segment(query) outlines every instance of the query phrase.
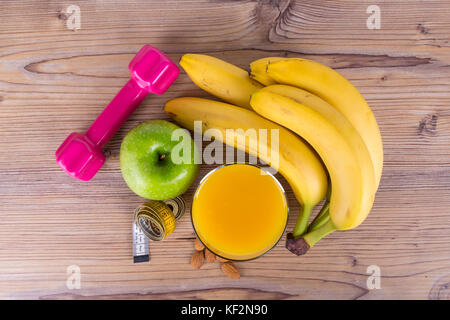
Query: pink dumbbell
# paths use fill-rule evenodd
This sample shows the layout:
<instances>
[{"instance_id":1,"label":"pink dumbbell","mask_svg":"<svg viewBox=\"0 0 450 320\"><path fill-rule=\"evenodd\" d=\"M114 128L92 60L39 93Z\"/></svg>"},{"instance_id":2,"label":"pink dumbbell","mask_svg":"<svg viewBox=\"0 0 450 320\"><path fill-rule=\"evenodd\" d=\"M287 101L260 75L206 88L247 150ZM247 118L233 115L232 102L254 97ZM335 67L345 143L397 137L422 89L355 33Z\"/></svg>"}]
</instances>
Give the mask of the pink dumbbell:
<instances>
[{"instance_id":1,"label":"pink dumbbell","mask_svg":"<svg viewBox=\"0 0 450 320\"><path fill-rule=\"evenodd\" d=\"M72 177L86 181L90 180L104 164L105 160L102 148L112 137L122 124L133 112L142 101L148 93L161 94L167 90L177 77L179 73L179 69L170 59L157 49L149 45L144 45L128 65L132 77L113 99L93 123L85 134L75 132L69 135L57 150L55 154L58 165Z\"/></svg>"}]
</instances>

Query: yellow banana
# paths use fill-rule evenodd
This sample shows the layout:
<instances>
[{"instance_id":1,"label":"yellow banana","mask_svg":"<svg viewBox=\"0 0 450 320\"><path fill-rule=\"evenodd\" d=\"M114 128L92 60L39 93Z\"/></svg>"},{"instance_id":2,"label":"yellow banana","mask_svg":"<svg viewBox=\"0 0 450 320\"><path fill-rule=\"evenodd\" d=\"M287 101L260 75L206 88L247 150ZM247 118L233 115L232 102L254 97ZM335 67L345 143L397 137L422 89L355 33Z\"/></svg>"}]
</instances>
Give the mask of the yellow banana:
<instances>
[{"instance_id":1,"label":"yellow banana","mask_svg":"<svg viewBox=\"0 0 450 320\"><path fill-rule=\"evenodd\" d=\"M266 57L268 58L263 58L253 61L250 65L250 77L254 79L260 83L266 86L273 85L271 84L276 84L276 81L271 78L266 72L267 65L274 62L286 60L288 58L276 57Z\"/></svg>"},{"instance_id":2,"label":"yellow banana","mask_svg":"<svg viewBox=\"0 0 450 320\"><path fill-rule=\"evenodd\" d=\"M366 145L357 131L345 117L335 108L325 101L313 94L300 88L284 85L272 85L262 89L261 92L271 92L293 99L298 103L314 110L319 113L335 126L353 150L359 165L362 171L363 189L365 196L366 205L372 206L372 203L368 202L369 199L373 199L373 196L368 197L371 193L375 193L377 187L375 179L374 166ZM358 226L367 216L370 210L361 211L356 220L351 222L352 228ZM294 236L300 235L294 232Z\"/></svg>"},{"instance_id":3,"label":"yellow banana","mask_svg":"<svg viewBox=\"0 0 450 320\"><path fill-rule=\"evenodd\" d=\"M302 88L315 94L326 101L337 109L344 115L360 134L368 149L373 163L375 172L376 184L378 186L381 178L383 163L383 148L381 135L375 118L370 108L362 96L358 91L350 82L337 72L330 68L320 63L305 59L295 58L278 58L282 60L268 62L261 59L253 62L251 66L259 66L256 70L251 69L251 74L257 77L270 77L276 82ZM262 71L266 71L266 75L257 75ZM262 63L266 63L266 67L260 67Z\"/></svg>"},{"instance_id":4,"label":"yellow banana","mask_svg":"<svg viewBox=\"0 0 450 320\"><path fill-rule=\"evenodd\" d=\"M165 108L166 113L177 122L190 130L194 130L194 121L202 121L201 129L203 134L210 137L215 134L210 129L219 130L221 134L214 138L259 158L273 166L274 154L269 155L261 150L271 150L271 135L268 131L266 142L260 138L259 129L278 130L279 138L279 148L272 151L277 153L278 161L278 171L284 176L291 187L297 199L302 205L302 216L309 215L313 207L323 199L327 190L327 174L320 160L313 150L297 136L285 128L260 116L255 112L224 103L206 99L190 97L172 99L166 103ZM226 140L226 129L234 129L238 139ZM256 135L246 134L247 129L256 130ZM261 148L262 142L267 144L265 148Z\"/></svg>"},{"instance_id":5,"label":"yellow banana","mask_svg":"<svg viewBox=\"0 0 450 320\"><path fill-rule=\"evenodd\" d=\"M251 109L249 103L251 94L256 90L262 88L261 84L250 78L247 71L222 60L211 56L199 54L186 54L180 59L180 64L194 83L204 90L232 104L246 108Z\"/></svg>"},{"instance_id":6,"label":"yellow banana","mask_svg":"<svg viewBox=\"0 0 450 320\"><path fill-rule=\"evenodd\" d=\"M255 111L268 119L278 123L298 134L311 144L321 157L330 175L332 190L330 204L330 214L331 220L313 232L316 237L312 239L305 238L309 248L325 235L337 229L343 230L353 228L361 222L361 217L365 217L369 213L373 203L375 192L374 172L371 166L361 162L362 158L357 153L364 151L353 145L358 139L358 135L349 139L340 130L336 125L327 118L330 114L323 114L290 98L264 90L260 90L252 95L250 103ZM291 247L290 250L298 254L303 254L305 248ZM347 128L347 134L356 134ZM364 161L369 160L370 165L370 157L365 157Z\"/></svg>"}]
</instances>

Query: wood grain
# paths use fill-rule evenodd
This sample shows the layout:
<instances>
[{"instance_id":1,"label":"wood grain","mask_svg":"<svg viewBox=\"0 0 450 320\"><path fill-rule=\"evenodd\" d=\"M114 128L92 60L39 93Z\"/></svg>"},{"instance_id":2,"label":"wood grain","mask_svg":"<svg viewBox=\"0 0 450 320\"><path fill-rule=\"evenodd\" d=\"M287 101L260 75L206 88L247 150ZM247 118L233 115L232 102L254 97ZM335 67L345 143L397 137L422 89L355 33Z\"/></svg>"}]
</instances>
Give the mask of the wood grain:
<instances>
[{"instance_id":1,"label":"wood grain","mask_svg":"<svg viewBox=\"0 0 450 320\"><path fill-rule=\"evenodd\" d=\"M262 1L162 1L75 1L81 8L82 26L76 32L66 29L63 11L72 1L10 1L0 2L0 165L0 298L79 299L93 298L116 299L204 299L215 298L238 299L449 299L450 271L450 19L450 3L444 0L426 1L413 0L375 1L381 8L382 24L380 30L368 30L366 9L373 1L342 0ZM68 178L56 165L53 152L71 131L84 131L128 78L127 63L145 42L163 49L175 62L186 52L207 53L245 67L254 59L272 55L308 57L335 68L354 83L374 109L384 139L385 163L383 178L371 215L358 229L329 235L304 257L293 257L281 244L261 259L238 264L242 277L238 282L225 277L217 264L206 264L201 271L191 269L189 262L193 250L193 233L188 214L183 217L174 234L162 243L151 243L151 264L132 264L131 227L133 209L143 201L128 189L122 179L118 161L120 142L128 130L138 123L150 119L169 119L163 112L164 101L179 96L208 96L191 82L183 72L165 95L148 97L107 146L108 161L93 181L85 183ZM81 269L81 290L68 290L66 284L68 265L78 265ZM381 290L368 290L366 270L370 264L381 267ZM293 227L298 204L284 180L291 208L289 228ZM203 165L198 179L214 166ZM192 187L184 197L191 199Z\"/></svg>"}]
</instances>

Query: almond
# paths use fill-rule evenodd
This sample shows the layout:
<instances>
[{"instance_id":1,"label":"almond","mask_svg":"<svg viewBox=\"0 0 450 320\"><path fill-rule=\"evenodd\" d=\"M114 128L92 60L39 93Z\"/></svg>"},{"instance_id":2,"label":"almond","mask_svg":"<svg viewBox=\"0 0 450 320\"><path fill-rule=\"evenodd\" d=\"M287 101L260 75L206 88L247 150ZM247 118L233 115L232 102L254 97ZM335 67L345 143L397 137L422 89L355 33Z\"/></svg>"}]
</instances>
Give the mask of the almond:
<instances>
[{"instance_id":1,"label":"almond","mask_svg":"<svg viewBox=\"0 0 450 320\"><path fill-rule=\"evenodd\" d=\"M205 254L204 252L206 262L209 263L213 263L216 259L216 255L207 249L205 247Z\"/></svg>"},{"instance_id":2,"label":"almond","mask_svg":"<svg viewBox=\"0 0 450 320\"><path fill-rule=\"evenodd\" d=\"M220 262L228 262L228 260L218 256L216 256L216 260Z\"/></svg>"},{"instance_id":3,"label":"almond","mask_svg":"<svg viewBox=\"0 0 450 320\"><path fill-rule=\"evenodd\" d=\"M236 279L240 279L240 272L232 262L226 262L222 264L222 270L229 278Z\"/></svg>"},{"instance_id":4,"label":"almond","mask_svg":"<svg viewBox=\"0 0 450 320\"><path fill-rule=\"evenodd\" d=\"M195 250L200 251L201 251L205 248L204 246L198 238L195 238L194 242L194 246Z\"/></svg>"},{"instance_id":5,"label":"almond","mask_svg":"<svg viewBox=\"0 0 450 320\"><path fill-rule=\"evenodd\" d=\"M203 251L196 251L193 255L191 259L191 266L195 269L200 269L200 268L204 263L204 256Z\"/></svg>"}]
</instances>

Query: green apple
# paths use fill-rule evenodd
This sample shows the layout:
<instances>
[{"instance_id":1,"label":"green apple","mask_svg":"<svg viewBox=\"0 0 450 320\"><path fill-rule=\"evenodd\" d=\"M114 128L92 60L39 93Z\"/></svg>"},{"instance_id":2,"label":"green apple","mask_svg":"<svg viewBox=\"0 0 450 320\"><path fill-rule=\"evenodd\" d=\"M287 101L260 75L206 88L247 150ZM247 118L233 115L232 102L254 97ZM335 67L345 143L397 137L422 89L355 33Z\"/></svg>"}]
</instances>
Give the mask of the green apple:
<instances>
[{"instance_id":1,"label":"green apple","mask_svg":"<svg viewBox=\"0 0 450 320\"><path fill-rule=\"evenodd\" d=\"M179 127L174 124L164 120L151 120L135 126L125 137L122 142L120 152L120 164L122 175L129 188L138 195L145 198L155 200L161 200L173 198L185 192L194 181L198 173L198 165L194 161L195 155L198 151L188 131ZM175 140L172 136L179 136L180 131L185 136ZM180 143L183 139L185 148L180 148ZM180 161L180 156L184 156L184 161Z\"/></svg>"}]
</instances>

